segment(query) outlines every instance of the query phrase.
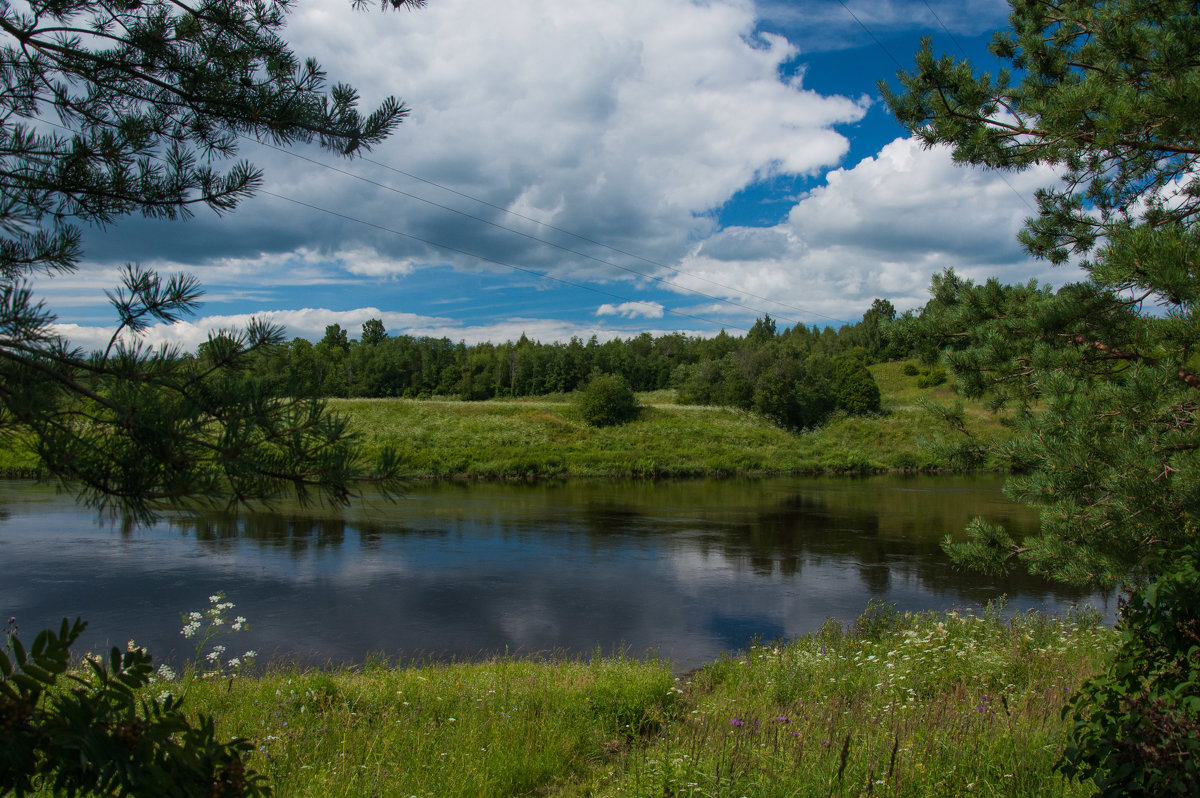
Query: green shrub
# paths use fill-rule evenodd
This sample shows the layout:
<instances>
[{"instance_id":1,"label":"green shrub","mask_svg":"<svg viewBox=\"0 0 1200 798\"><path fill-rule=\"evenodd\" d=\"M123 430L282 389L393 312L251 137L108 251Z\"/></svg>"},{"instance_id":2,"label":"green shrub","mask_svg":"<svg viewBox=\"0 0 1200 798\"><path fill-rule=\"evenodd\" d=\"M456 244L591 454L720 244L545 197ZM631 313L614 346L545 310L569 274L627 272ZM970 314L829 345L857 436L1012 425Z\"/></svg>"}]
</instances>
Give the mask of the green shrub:
<instances>
[{"instance_id":1,"label":"green shrub","mask_svg":"<svg viewBox=\"0 0 1200 798\"><path fill-rule=\"evenodd\" d=\"M756 382L753 400L753 409L785 429L798 430L817 426L824 422L834 407L833 395L827 381L801 368L787 368L787 364L777 364L763 373Z\"/></svg>"},{"instance_id":2,"label":"green shrub","mask_svg":"<svg viewBox=\"0 0 1200 798\"><path fill-rule=\"evenodd\" d=\"M946 382L948 377L945 368L939 366L930 369L922 374L918 378L916 383L918 388L931 388L942 384Z\"/></svg>"},{"instance_id":3,"label":"green shrub","mask_svg":"<svg viewBox=\"0 0 1200 798\"><path fill-rule=\"evenodd\" d=\"M835 407L852 415L880 412L881 407L881 392L860 351L856 349L835 358L832 385Z\"/></svg>"},{"instance_id":4,"label":"green shrub","mask_svg":"<svg viewBox=\"0 0 1200 798\"><path fill-rule=\"evenodd\" d=\"M586 423L592 426L601 427L621 424L636 418L640 411L640 407L629 383L623 376L609 374L596 377L589 382L582 394L580 405L580 411Z\"/></svg>"},{"instance_id":5,"label":"green shrub","mask_svg":"<svg viewBox=\"0 0 1200 798\"><path fill-rule=\"evenodd\" d=\"M151 680L151 656L133 645L125 653L113 647L107 665L98 659L85 659L82 673L68 672L69 649L87 625L78 619L72 626L65 618L57 635L52 629L39 632L28 652L17 637L11 618L4 651L0 656L0 794L24 795L42 789L57 795L204 796L259 796L271 794L260 776L247 769L242 762L253 746L240 738L224 744L217 739L212 718L201 714L194 724L183 711L182 699L168 694L154 700L140 694ZM69 689L58 682L62 676L72 683Z\"/></svg>"},{"instance_id":6,"label":"green shrub","mask_svg":"<svg viewBox=\"0 0 1200 798\"><path fill-rule=\"evenodd\" d=\"M1074 716L1071 737L1058 767L1070 777L1091 779L1106 798L1121 796L1200 796L1200 569L1200 546L1193 544L1190 552L1180 552L1177 566L1144 589L1133 593L1122 610L1118 624L1120 644L1107 671L1086 683L1063 712Z\"/></svg>"},{"instance_id":7,"label":"green shrub","mask_svg":"<svg viewBox=\"0 0 1200 798\"><path fill-rule=\"evenodd\" d=\"M864 610L855 620L851 628L851 633L854 637L874 642L878 642L887 637L898 634L910 621L903 614L896 610L896 603L888 603L872 596Z\"/></svg>"},{"instance_id":8,"label":"green shrub","mask_svg":"<svg viewBox=\"0 0 1200 798\"><path fill-rule=\"evenodd\" d=\"M918 367L913 363L909 362L904 364L902 368L902 373L906 376L916 376L920 373Z\"/></svg>"}]
</instances>

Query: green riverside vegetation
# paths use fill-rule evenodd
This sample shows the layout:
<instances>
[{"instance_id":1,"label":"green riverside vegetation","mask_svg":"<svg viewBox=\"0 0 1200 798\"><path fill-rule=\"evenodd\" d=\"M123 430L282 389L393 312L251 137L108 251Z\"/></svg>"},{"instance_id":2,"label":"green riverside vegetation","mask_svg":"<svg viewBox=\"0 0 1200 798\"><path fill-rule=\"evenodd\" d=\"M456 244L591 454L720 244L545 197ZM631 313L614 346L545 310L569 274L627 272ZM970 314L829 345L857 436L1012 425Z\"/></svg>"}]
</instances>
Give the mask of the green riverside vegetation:
<instances>
[{"instance_id":1,"label":"green riverside vegetation","mask_svg":"<svg viewBox=\"0 0 1200 798\"><path fill-rule=\"evenodd\" d=\"M1086 614L1055 619L1032 612L1005 619L1001 604L973 613L901 614L875 603L848 629L831 620L819 631L799 640L762 643L688 674L673 674L669 662L634 659L620 653L589 659L519 659L396 667L381 660L330 670L268 665L258 673L158 682L146 688L150 696L186 687L188 710L217 717L219 734L247 738L255 746L245 763L266 777L278 796L496 796L519 795L603 796L982 795L1087 796L1091 787L1067 781L1052 770L1068 731L1060 710L1085 677L1102 667L1114 633Z\"/></svg>"},{"instance_id":2,"label":"green riverside vegetation","mask_svg":"<svg viewBox=\"0 0 1200 798\"><path fill-rule=\"evenodd\" d=\"M348 415L363 434L367 454L388 443L400 453L400 472L412 477L472 477L476 478L751 475L775 474L848 473L906 469L938 469L948 465L933 452L919 445L929 431L929 417L920 402L956 402L952 386L918 387L921 375L904 375L902 362L877 364L870 368L882 392L883 413L860 416L835 414L823 426L800 432L786 430L758 414L731 408L676 404L673 390L638 394L643 410L635 420L621 425L597 428L585 423L574 395L483 402L355 399L330 401L333 408ZM1001 439L1007 430L977 402L966 403L966 412L979 421L980 435Z\"/></svg>"},{"instance_id":3,"label":"green riverside vegetation","mask_svg":"<svg viewBox=\"0 0 1200 798\"><path fill-rule=\"evenodd\" d=\"M622 425L597 427L587 424L580 411L578 394L557 394L544 397L473 402L450 399L330 399L332 409L347 416L363 438L365 455L375 457L388 445L400 453L399 473L410 478L644 477L838 473L947 468L947 462L919 443L929 435L929 416L921 402L957 403L951 382L922 388L923 372L905 374L911 363L889 362L869 367L882 393L882 413L857 416L836 413L822 426L799 432L786 430L759 414L732 408L677 404L673 389L638 394L643 410L636 419ZM0 474L19 477L36 474L36 462L15 437L0 445ZM978 435L1000 441L1007 431L977 400L963 404Z\"/></svg>"}]
</instances>

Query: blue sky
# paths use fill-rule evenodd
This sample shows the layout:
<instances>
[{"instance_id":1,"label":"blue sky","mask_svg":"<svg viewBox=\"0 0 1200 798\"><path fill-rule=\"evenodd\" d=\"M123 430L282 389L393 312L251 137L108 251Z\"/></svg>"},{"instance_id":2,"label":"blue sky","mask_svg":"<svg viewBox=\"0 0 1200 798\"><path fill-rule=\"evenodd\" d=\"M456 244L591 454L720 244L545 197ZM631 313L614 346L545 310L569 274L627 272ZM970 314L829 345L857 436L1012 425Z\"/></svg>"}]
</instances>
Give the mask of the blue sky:
<instances>
[{"instance_id":1,"label":"blue sky","mask_svg":"<svg viewBox=\"0 0 1200 798\"><path fill-rule=\"evenodd\" d=\"M76 275L40 281L37 287L74 343L92 347L108 339L113 317L103 298L124 262L196 274L208 292L197 316L175 326L151 328L147 337L193 348L213 329L241 327L253 315L285 325L287 334L315 339L334 321L357 335L364 320L380 317L390 333L501 341L525 334L543 341L681 331L701 335L747 328L765 312L787 325L855 322L877 296L903 309L921 305L931 274L951 266L968 276L1063 283L1074 275L1027 259L1014 240L1036 188L1053 180L1045 171L1003 176L955 165L944 150L922 150L889 116L875 85L909 64L922 36L932 36L937 50L990 64L985 43L1006 21L1007 5L993 0L769 0L611 0L603 4L434 0L417 12L352 11L345 0L298 0L286 34L298 54L318 58L331 79L356 85L368 108L387 95L399 96L413 111L394 136L364 157L347 161L310 146L284 153L246 141L239 155L265 169L263 192L223 218L203 210L185 223L129 218L105 230L85 230L86 263Z\"/></svg>"}]
</instances>

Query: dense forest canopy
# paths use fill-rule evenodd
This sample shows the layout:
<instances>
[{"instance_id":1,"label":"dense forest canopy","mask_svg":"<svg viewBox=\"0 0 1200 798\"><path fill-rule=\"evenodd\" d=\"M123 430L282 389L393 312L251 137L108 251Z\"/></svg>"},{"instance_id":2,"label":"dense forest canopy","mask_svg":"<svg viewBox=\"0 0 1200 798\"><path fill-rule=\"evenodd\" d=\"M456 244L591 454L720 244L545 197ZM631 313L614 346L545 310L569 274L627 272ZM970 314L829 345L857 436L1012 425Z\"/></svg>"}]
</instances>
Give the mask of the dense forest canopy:
<instances>
[{"instance_id":1,"label":"dense forest canopy","mask_svg":"<svg viewBox=\"0 0 1200 798\"><path fill-rule=\"evenodd\" d=\"M888 302L879 299L861 322L836 329L798 326L778 330L769 315L759 319L744 337L724 332L710 338L671 333L655 337L648 333L625 339L539 343L522 335L516 342L468 344L440 338L389 335L379 318L366 321L357 340L337 324L327 326L324 337L315 344L301 337L261 352L255 372L276 388L294 395L333 397L407 397L451 396L471 400L542 395L578 391L597 374L622 376L637 392L675 388L682 403L723 405L758 410L786 427L801 428L817 424L836 408L857 414L879 410L879 392L865 366L891 354L880 328L896 314ZM204 363L228 343L218 340L201 345L196 357Z\"/></svg>"}]
</instances>

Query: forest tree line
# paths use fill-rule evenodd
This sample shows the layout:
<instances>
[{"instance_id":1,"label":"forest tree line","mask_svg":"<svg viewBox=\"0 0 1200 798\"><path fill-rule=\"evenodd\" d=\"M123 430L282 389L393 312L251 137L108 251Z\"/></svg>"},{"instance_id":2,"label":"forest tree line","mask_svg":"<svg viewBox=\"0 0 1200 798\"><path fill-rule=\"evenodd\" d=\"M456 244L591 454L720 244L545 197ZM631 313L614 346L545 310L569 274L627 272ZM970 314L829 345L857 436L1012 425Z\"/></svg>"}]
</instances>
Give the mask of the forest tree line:
<instances>
[{"instance_id":1,"label":"forest tree line","mask_svg":"<svg viewBox=\"0 0 1200 798\"><path fill-rule=\"evenodd\" d=\"M877 300L859 323L821 329L800 325L780 330L769 315L760 318L744 336L731 335L724 330L710 338L671 333L655 337L648 333L625 339L539 343L522 335L516 342L467 344L440 338L390 335L379 318L366 321L356 339L338 324L327 325L323 338L315 344L300 337L262 353L254 369L263 379L289 394L328 397L387 397L426 398L443 395L472 401L576 392L597 374L613 374L624 378L636 392L676 388L679 403L729 406L758 411L790 429L817 425L835 410L864 413L879 411L879 391L866 366L894 356L883 334L883 325L895 318L895 309L885 300ZM219 339L202 344L196 356L203 362L228 342Z\"/></svg>"}]
</instances>

